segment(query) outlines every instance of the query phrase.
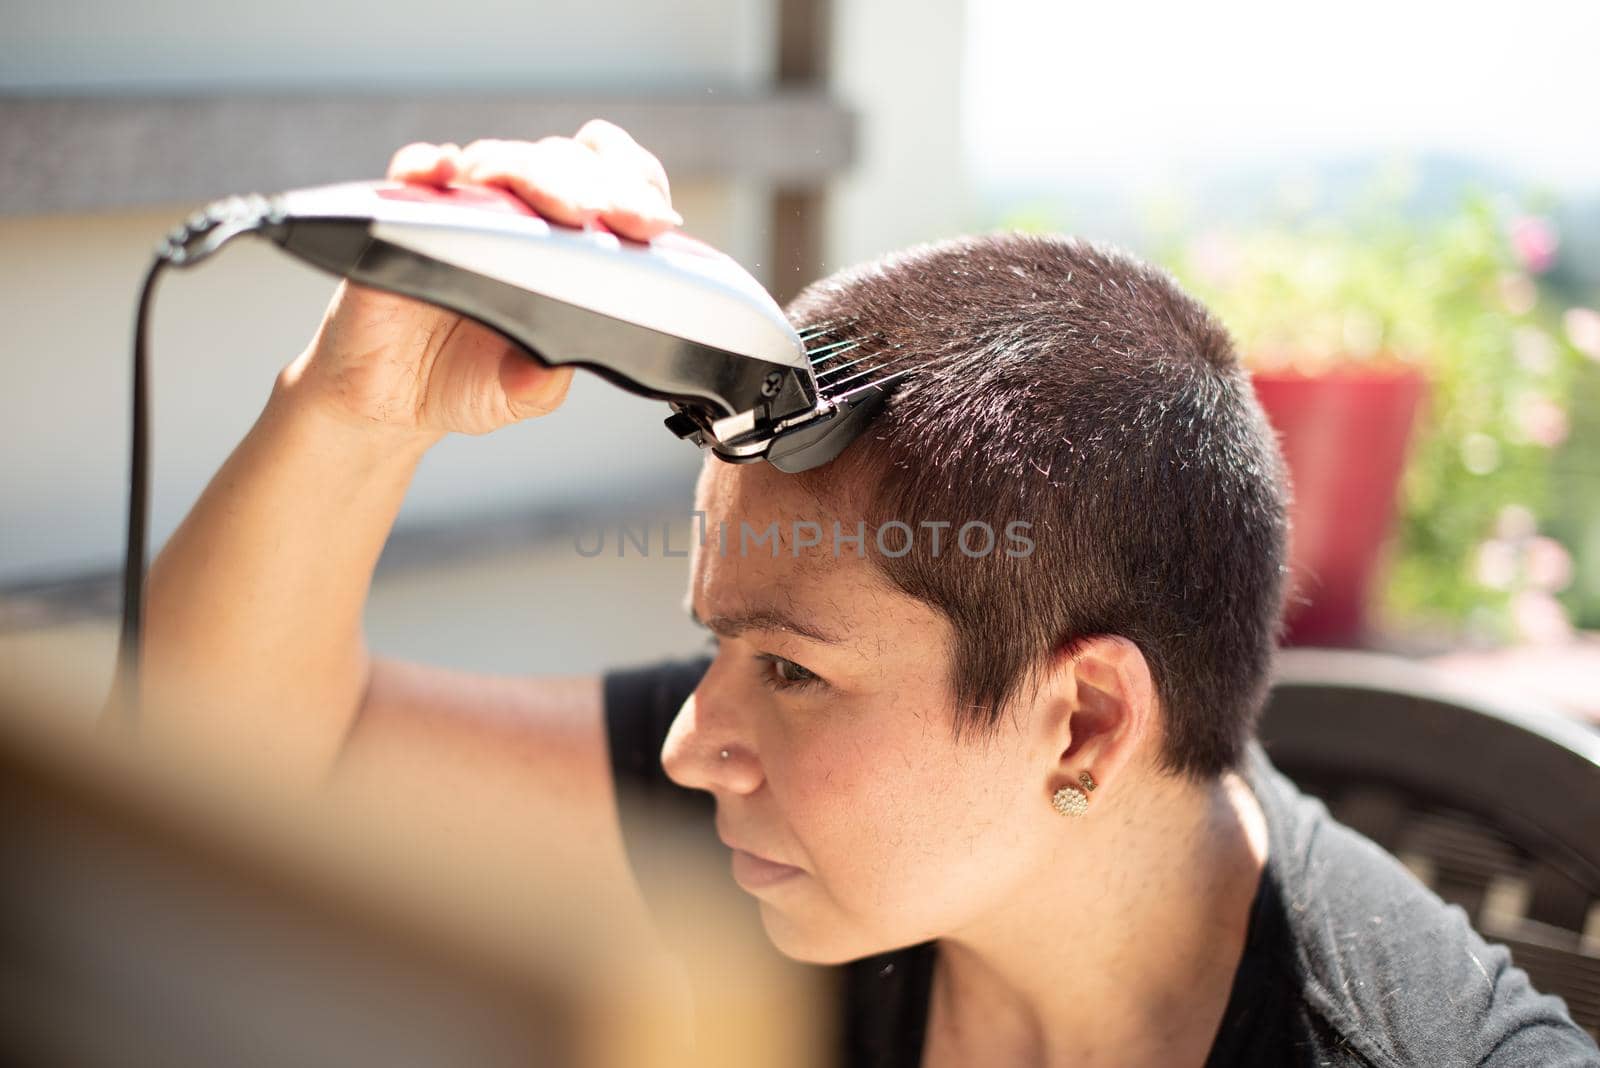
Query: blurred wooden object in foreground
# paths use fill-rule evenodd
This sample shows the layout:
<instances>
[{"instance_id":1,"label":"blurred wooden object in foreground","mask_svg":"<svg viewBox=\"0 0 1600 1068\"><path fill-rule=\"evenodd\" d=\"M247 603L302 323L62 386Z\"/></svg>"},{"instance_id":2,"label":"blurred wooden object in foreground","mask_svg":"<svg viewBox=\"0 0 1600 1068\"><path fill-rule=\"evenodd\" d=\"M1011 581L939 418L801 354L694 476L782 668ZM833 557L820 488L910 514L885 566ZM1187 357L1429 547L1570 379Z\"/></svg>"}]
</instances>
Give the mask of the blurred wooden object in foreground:
<instances>
[{"instance_id":1,"label":"blurred wooden object in foreground","mask_svg":"<svg viewBox=\"0 0 1600 1068\"><path fill-rule=\"evenodd\" d=\"M559 811L435 813L435 821L412 820L405 797L388 806L325 797L291 801L251 796L207 769L156 758L75 726L64 713L21 710L0 697L0 845L8 861L0 919L5 985L0 994L0 1062L95 1065L574 1065L816 1066L832 1062L834 992L828 972L785 960L768 944L724 866L687 840L669 951L655 935L634 887L609 886L585 876L594 852ZM449 808L448 794L422 786L430 808Z\"/></svg>"}]
</instances>

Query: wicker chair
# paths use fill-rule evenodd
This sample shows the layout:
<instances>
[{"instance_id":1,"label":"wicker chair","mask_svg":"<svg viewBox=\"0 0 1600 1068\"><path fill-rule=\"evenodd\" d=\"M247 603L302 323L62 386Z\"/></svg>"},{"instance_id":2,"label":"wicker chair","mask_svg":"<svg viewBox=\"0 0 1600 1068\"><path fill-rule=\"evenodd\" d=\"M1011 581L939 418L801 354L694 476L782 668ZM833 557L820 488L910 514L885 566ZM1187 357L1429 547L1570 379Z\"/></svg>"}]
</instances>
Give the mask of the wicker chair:
<instances>
[{"instance_id":1,"label":"wicker chair","mask_svg":"<svg viewBox=\"0 0 1600 1068\"><path fill-rule=\"evenodd\" d=\"M1578 1024L1600 1038L1600 732L1540 705L1465 691L1447 676L1412 662L1378 654L1327 650L1285 650L1260 728L1260 738L1273 763L1308 792L1324 800L1335 818L1387 848L1446 901L1461 905L1484 938L1505 944L1539 990L1561 996Z\"/></svg>"}]
</instances>

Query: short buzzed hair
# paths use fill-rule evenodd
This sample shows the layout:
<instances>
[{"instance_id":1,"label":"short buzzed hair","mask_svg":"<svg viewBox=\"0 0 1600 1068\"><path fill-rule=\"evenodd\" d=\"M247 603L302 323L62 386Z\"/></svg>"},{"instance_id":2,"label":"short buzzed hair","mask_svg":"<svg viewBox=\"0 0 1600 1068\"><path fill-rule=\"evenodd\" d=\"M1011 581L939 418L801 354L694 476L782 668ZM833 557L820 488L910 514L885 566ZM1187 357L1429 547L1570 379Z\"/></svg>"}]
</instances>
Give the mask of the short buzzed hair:
<instances>
[{"instance_id":1,"label":"short buzzed hair","mask_svg":"<svg viewBox=\"0 0 1600 1068\"><path fill-rule=\"evenodd\" d=\"M1163 713L1162 769L1201 780L1238 767L1265 698L1282 624L1288 531L1288 483L1282 456L1225 328L1165 273L1110 248L1057 236L998 234L924 245L837 273L806 288L787 309L797 327L824 323L865 340L850 358L915 364L864 434L833 463L799 476L822 493L848 482L866 487L870 524L981 521L998 530L1014 520L1028 521L1033 550L1026 555L932 555L923 541L903 557L871 556L894 586L942 611L953 624L954 737L987 736L1053 652L1096 635L1121 635L1137 645L1149 664Z\"/></svg>"}]
</instances>

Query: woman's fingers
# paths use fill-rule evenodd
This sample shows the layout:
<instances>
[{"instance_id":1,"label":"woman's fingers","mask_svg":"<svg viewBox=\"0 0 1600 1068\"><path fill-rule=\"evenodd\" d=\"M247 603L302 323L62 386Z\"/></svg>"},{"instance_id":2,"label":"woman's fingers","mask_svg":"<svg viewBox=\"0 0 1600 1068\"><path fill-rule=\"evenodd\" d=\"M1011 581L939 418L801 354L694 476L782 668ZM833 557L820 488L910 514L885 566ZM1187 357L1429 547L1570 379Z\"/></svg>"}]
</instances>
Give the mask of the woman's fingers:
<instances>
[{"instance_id":1,"label":"woman's fingers","mask_svg":"<svg viewBox=\"0 0 1600 1068\"><path fill-rule=\"evenodd\" d=\"M643 241L683 223L670 204L670 186L660 161L614 124L598 119L586 123L575 138L549 137L534 142L493 139L476 140L463 149L453 144L410 143L394 153L387 174L391 180L423 183L443 187L452 181L501 187L515 194L546 219L578 227L596 219L623 236Z\"/></svg>"},{"instance_id":2,"label":"woman's fingers","mask_svg":"<svg viewBox=\"0 0 1600 1068\"><path fill-rule=\"evenodd\" d=\"M402 147L393 156L388 167L387 176L390 180L416 182L439 186L445 185L455 177L459 170L461 149L453 143L439 145L423 142L414 142Z\"/></svg>"},{"instance_id":3,"label":"woman's fingers","mask_svg":"<svg viewBox=\"0 0 1600 1068\"><path fill-rule=\"evenodd\" d=\"M588 147L604 160L614 165L620 174L632 176L658 192L663 207L671 209L670 187L664 167L656 157L641 146L624 130L609 121L597 118L589 120L576 134L574 140Z\"/></svg>"},{"instance_id":4,"label":"woman's fingers","mask_svg":"<svg viewBox=\"0 0 1600 1068\"><path fill-rule=\"evenodd\" d=\"M558 222L576 226L600 216L609 205L607 196L608 176L595 153L570 139L550 137L536 142L495 140L475 140L463 150L462 181L507 188L544 216Z\"/></svg>"},{"instance_id":5,"label":"woman's fingers","mask_svg":"<svg viewBox=\"0 0 1600 1068\"><path fill-rule=\"evenodd\" d=\"M601 119L592 119L579 130L574 140L590 149L604 162L612 179L611 205L601 216L607 226L624 236L645 240L682 224L682 217L671 207L669 185L665 170L657 158L642 147L620 127Z\"/></svg>"},{"instance_id":6,"label":"woman's fingers","mask_svg":"<svg viewBox=\"0 0 1600 1068\"><path fill-rule=\"evenodd\" d=\"M640 241L647 241L657 235L681 225L683 220L677 213L648 197L640 197L635 193L628 191L613 199L613 203L600 213L600 218L609 229L625 237Z\"/></svg>"}]
</instances>

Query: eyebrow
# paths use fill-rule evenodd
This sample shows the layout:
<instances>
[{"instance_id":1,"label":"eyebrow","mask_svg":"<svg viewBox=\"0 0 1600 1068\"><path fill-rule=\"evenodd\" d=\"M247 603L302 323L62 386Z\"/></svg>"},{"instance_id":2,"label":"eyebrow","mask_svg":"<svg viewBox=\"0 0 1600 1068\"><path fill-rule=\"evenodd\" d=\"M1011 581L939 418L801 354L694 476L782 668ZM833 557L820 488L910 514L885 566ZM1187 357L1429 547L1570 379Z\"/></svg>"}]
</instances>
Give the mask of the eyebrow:
<instances>
[{"instance_id":1,"label":"eyebrow","mask_svg":"<svg viewBox=\"0 0 1600 1068\"><path fill-rule=\"evenodd\" d=\"M787 632L822 644L840 644L842 639L812 626L780 609L767 607L752 609L737 614L714 614L708 619L702 621L691 602L685 601L684 607L690 619L697 625L720 635L734 637L747 630Z\"/></svg>"}]
</instances>

